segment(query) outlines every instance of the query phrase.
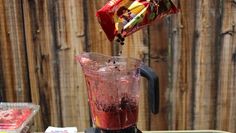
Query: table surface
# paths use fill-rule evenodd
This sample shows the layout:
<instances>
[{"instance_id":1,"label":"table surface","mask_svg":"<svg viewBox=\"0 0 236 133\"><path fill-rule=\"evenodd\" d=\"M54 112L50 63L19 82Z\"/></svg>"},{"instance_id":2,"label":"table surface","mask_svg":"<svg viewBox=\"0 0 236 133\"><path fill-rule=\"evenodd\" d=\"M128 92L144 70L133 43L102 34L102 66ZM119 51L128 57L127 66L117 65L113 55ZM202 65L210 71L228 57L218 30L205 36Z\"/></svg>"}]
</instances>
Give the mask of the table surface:
<instances>
[{"instance_id":1,"label":"table surface","mask_svg":"<svg viewBox=\"0 0 236 133\"><path fill-rule=\"evenodd\" d=\"M224 131L212 130L179 130L177 131L143 131L143 133L231 133L229 132ZM80 132L78 133L82 133L84 132Z\"/></svg>"}]
</instances>

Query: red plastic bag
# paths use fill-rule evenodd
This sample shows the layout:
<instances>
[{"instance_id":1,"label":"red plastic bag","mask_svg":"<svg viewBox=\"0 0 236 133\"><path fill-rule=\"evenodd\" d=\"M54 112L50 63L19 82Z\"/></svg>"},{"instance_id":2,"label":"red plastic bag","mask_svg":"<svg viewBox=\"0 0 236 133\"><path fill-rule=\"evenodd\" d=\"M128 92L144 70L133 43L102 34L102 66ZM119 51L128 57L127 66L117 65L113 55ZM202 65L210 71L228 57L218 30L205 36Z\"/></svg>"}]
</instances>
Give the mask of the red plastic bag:
<instances>
[{"instance_id":1,"label":"red plastic bag","mask_svg":"<svg viewBox=\"0 0 236 133\"><path fill-rule=\"evenodd\" d=\"M172 0L110 0L106 5L99 10L97 12L97 17L100 24L106 35L110 41L114 40L115 36L118 36L118 38L123 38L142 28L147 25L155 21L157 21L170 14L173 14L178 12L178 10L171 1Z\"/></svg>"}]
</instances>

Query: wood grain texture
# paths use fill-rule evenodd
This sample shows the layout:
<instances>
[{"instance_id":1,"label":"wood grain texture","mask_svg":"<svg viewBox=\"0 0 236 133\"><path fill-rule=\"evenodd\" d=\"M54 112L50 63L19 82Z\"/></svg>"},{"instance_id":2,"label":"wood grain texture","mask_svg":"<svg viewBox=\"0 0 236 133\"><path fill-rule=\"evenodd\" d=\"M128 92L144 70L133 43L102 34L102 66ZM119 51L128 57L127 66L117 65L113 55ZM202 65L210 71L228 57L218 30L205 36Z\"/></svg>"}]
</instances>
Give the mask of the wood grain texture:
<instances>
[{"instance_id":1,"label":"wood grain texture","mask_svg":"<svg viewBox=\"0 0 236 133\"><path fill-rule=\"evenodd\" d=\"M10 1L2 0L1 0L0 7L1 16L0 22L1 20L1 27L0 38L2 38L0 42L1 54L1 64L2 72L4 80L3 82L4 86L3 91L6 96L5 100L8 101L17 101L21 102L30 100L29 89L29 85L27 67L27 62L26 58L25 45L23 23L21 7L22 3L20 1L8 0Z\"/></svg>"},{"instance_id":2,"label":"wood grain texture","mask_svg":"<svg viewBox=\"0 0 236 133\"><path fill-rule=\"evenodd\" d=\"M219 75L218 90L217 97L217 122L216 127L217 129L226 130L232 132L236 132L235 126L236 124L235 114L236 108L235 99L236 89L235 91L236 75L236 55L236 48L235 25L236 19L235 10L236 12L235 4L231 2L233 1L227 0L225 1L224 2L223 9L224 9L222 22L222 31L220 35L221 35L222 39L220 58L220 62Z\"/></svg>"},{"instance_id":3,"label":"wood grain texture","mask_svg":"<svg viewBox=\"0 0 236 133\"><path fill-rule=\"evenodd\" d=\"M9 42L9 38L7 37L6 20L5 7L4 3L6 3L2 0L1 0L0 7L1 16L0 22L1 20L0 27L1 25L1 30L0 34L2 39L1 40L0 44L1 52L1 60L2 74L3 78L2 82L4 86L4 88L2 88L2 92L4 92L5 96L7 101L13 101L14 99L13 78L12 80L11 75L13 75L11 69L12 71L12 66L10 60L9 62L10 57L9 53L10 49L8 44ZM5 88L9 88L7 89L5 91ZM4 71L3 69L4 67Z\"/></svg>"},{"instance_id":4,"label":"wood grain texture","mask_svg":"<svg viewBox=\"0 0 236 133\"><path fill-rule=\"evenodd\" d=\"M164 21L154 24L149 27L149 31L150 55L150 65L154 70L158 76L159 78L159 92L160 100L159 104L160 104L159 110L159 114L157 115L153 115L151 114L150 125L152 130L164 130L168 129L168 109L169 111L168 102L168 95L169 91L168 86L168 44L169 46L168 39L168 32L167 28L168 26L167 21L162 20Z\"/></svg>"},{"instance_id":5,"label":"wood grain texture","mask_svg":"<svg viewBox=\"0 0 236 133\"><path fill-rule=\"evenodd\" d=\"M86 29L87 35L87 46L88 51L95 52L104 53L102 54L112 55L112 43L108 40L106 36L98 22L96 15L96 13L102 6L106 4L107 0L102 0L96 1L92 0L88 0L88 2L85 2L87 6L87 9L85 10L85 14L87 18L85 22L87 26L86 25L87 31Z\"/></svg>"},{"instance_id":6,"label":"wood grain texture","mask_svg":"<svg viewBox=\"0 0 236 133\"><path fill-rule=\"evenodd\" d=\"M5 98L4 89L4 79L2 65L2 51L0 54L0 101L5 101L3 100L7 98ZM0 44L1 46L1 41Z\"/></svg>"},{"instance_id":7,"label":"wood grain texture","mask_svg":"<svg viewBox=\"0 0 236 133\"><path fill-rule=\"evenodd\" d=\"M231 73L230 77L231 81L230 85L231 93L230 105L229 125L227 130L231 132L236 132L236 115L236 102L233 101L236 101L236 83L236 30L235 26L236 22L236 3L235 0L232 6L233 7L232 12L232 16L233 20L232 25L233 36L232 45L232 58L231 57L232 62L230 66L231 66ZM229 13L229 17L231 16Z\"/></svg>"},{"instance_id":8,"label":"wood grain texture","mask_svg":"<svg viewBox=\"0 0 236 133\"><path fill-rule=\"evenodd\" d=\"M30 82L31 89L32 101L33 102L41 106L39 114L37 118L37 125L38 131L44 131L49 125L56 126L61 126L61 117L59 84L58 83L58 68L57 64L58 58L56 54L56 48L54 22L54 7L54 1L34 0L30 1L24 0L23 3L24 20L25 28L26 42L28 58Z\"/></svg>"},{"instance_id":9,"label":"wood grain texture","mask_svg":"<svg viewBox=\"0 0 236 133\"><path fill-rule=\"evenodd\" d=\"M57 49L59 61L58 63L59 67L59 78L61 103L62 123L63 126L76 126L80 132L81 131L90 126L89 120L89 113L87 96L87 92L81 67L80 67L79 63L75 61L75 56L82 52L84 48L85 38L85 29L83 21L84 19L84 12L83 14L84 9L83 0L72 0L68 1L57 1L56 10L56 14L57 18L56 22L56 26L58 45L58 49Z\"/></svg>"},{"instance_id":10,"label":"wood grain texture","mask_svg":"<svg viewBox=\"0 0 236 133\"><path fill-rule=\"evenodd\" d=\"M194 53L194 82L193 88L194 90L194 110L193 123L194 121L193 129L214 129L215 123L215 103L217 83L216 70L216 52L214 44L216 43L215 40L216 35L214 34L216 31L216 20L215 18L216 14L212 12L216 7L215 1L197 1L196 6L196 18L198 18L196 21L196 33Z\"/></svg>"},{"instance_id":11,"label":"wood grain texture","mask_svg":"<svg viewBox=\"0 0 236 133\"><path fill-rule=\"evenodd\" d=\"M193 93L192 80L193 72L192 68L193 58L192 59L193 52L194 38L193 40L194 34L194 26L196 18L194 18L195 10L195 1L181 0L177 2L179 7L180 7L181 11L178 15L173 16L172 25L169 30L171 35L171 56L172 60L170 65L171 73L171 77L170 86L171 92L169 95L172 113L170 114L171 124L170 128L174 130L177 129L181 130L182 129L191 129L193 122L192 118L193 112L192 113L193 103Z\"/></svg>"}]
</instances>

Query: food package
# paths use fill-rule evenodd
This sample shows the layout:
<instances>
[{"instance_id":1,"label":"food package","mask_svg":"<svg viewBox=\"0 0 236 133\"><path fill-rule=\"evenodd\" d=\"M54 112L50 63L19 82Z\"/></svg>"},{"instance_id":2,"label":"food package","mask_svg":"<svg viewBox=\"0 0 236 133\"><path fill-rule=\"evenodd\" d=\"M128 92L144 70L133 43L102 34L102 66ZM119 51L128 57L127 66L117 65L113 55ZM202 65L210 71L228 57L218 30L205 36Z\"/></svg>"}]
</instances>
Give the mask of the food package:
<instances>
[{"instance_id":1,"label":"food package","mask_svg":"<svg viewBox=\"0 0 236 133\"><path fill-rule=\"evenodd\" d=\"M38 112L40 106L29 103L12 103L0 102L0 132L3 133L28 133L30 129L33 122L33 118L36 113Z\"/></svg>"},{"instance_id":2,"label":"food package","mask_svg":"<svg viewBox=\"0 0 236 133\"><path fill-rule=\"evenodd\" d=\"M152 23L153 22L161 20L163 18L168 15L173 14L178 12L178 10L172 2L171 0L110 0L106 5L99 10L97 12L97 17L99 22L107 37L110 41L113 41L116 36L122 41L123 38L148 25Z\"/></svg>"}]
</instances>

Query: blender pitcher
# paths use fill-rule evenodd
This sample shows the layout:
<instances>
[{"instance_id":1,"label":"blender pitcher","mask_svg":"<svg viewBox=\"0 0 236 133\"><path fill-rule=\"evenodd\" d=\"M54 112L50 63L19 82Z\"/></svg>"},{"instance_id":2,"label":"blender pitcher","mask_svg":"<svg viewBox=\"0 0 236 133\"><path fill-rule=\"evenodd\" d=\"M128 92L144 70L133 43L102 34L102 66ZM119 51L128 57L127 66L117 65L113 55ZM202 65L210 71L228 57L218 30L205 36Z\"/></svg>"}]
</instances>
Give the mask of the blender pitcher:
<instances>
[{"instance_id":1,"label":"blender pitcher","mask_svg":"<svg viewBox=\"0 0 236 133\"><path fill-rule=\"evenodd\" d=\"M95 126L100 129L109 130L119 130L131 127L136 125L138 117L138 104L139 100L140 80L140 74L148 79L149 83L149 102L151 109L153 113L158 113L159 100L158 95L159 95L158 84L158 79L154 72L148 67L143 64L141 60L136 59L132 58L126 58L115 56L108 56L96 53L88 52L84 52L76 57L77 61L81 64L82 68L84 74L87 87L88 97L90 108L92 121Z\"/></svg>"}]
</instances>

